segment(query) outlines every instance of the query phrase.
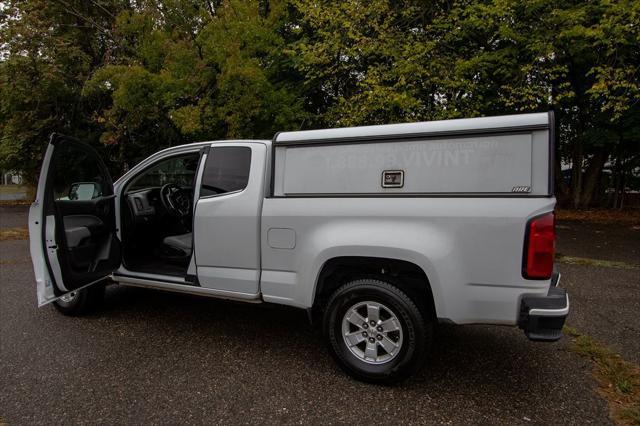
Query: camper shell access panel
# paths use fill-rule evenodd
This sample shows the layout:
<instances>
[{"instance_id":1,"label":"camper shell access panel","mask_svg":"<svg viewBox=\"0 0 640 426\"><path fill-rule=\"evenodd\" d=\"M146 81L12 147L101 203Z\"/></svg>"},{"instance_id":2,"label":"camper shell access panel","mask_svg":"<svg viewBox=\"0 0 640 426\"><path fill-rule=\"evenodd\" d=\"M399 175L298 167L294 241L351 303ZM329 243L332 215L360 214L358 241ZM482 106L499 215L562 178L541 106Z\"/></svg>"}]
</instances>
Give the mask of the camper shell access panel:
<instances>
[{"instance_id":1,"label":"camper shell access panel","mask_svg":"<svg viewBox=\"0 0 640 426\"><path fill-rule=\"evenodd\" d=\"M274 137L273 144L270 197L368 197L390 196L543 197L553 197L554 114L550 112L507 116L318 130L279 133Z\"/></svg>"}]
</instances>

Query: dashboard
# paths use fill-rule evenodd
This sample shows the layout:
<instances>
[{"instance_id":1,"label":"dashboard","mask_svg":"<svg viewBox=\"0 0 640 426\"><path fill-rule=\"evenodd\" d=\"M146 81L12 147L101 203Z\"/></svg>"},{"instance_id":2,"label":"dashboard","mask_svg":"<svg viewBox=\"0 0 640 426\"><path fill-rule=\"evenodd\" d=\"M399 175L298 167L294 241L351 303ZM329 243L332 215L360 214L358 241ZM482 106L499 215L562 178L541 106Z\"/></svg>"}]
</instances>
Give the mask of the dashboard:
<instances>
[{"instance_id":1,"label":"dashboard","mask_svg":"<svg viewBox=\"0 0 640 426\"><path fill-rule=\"evenodd\" d=\"M166 212L162 202L160 199L160 187L150 187L148 188L140 189L126 193L126 198L135 222L147 222L152 218L157 216L166 214ZM190 198L193 198L193 192L191 187L182 187L181 189L187 193Z\"/></svg>"}]
</instances>

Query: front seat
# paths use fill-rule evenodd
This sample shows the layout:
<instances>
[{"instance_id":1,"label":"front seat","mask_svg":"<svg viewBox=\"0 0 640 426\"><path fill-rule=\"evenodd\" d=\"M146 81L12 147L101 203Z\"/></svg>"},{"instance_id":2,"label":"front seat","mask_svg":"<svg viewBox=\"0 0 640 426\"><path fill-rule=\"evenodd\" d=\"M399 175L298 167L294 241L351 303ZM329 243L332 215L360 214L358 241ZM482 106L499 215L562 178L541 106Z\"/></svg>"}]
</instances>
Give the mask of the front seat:
<instances>
[{"instance_id":1,"label":"front seat","mask_svg":"<svg viewBox=\"0 0 640 426\"><path fill-rule=\"evenodd\" d=\"M192 252L192 233L188 233L184 234L164 237L163 244L177 250L185 253L185 256L190 256Z\"/></svg>"}]
</instances>

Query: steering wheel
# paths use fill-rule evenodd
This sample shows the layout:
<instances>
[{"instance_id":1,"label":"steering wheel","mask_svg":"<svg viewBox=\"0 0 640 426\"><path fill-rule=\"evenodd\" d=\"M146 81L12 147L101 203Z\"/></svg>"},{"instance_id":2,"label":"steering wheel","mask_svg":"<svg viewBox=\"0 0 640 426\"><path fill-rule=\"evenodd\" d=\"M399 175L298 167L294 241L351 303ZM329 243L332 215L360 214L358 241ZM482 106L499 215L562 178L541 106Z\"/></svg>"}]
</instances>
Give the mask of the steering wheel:
<instances>
[{"instance_id":1,"label":"steering wheel","mask_svg":"<svg viewBox=\"0 0 640 426\"><path fill-rule=\"evenodd\" d=\"M160 189L160 200L163 206L171 215L183 217L188 215L190 213L191 203L189 196L177 185L173 183L163 185Z\"/></svg>"}]
</instances>

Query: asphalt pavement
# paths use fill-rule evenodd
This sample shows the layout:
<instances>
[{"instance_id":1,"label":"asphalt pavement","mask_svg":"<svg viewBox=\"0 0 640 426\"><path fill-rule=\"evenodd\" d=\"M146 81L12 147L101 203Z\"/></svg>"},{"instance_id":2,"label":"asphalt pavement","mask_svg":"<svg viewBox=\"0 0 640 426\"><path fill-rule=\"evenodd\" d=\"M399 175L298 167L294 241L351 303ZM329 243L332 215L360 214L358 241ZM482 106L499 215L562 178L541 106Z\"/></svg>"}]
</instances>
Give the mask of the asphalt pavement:
<instances>
[{"instance_id":1,"label":"asphalt pavement","mask_svg":"<svg viewBox=\"0 0 640 426\"><path fill-rule=\"evenodd\" d=\"M0 205L0 228L18 228L22 227L26 228L28 225L28 211L29 207L25 205L20 205L8 206Z\"/></svg>"},{"instance_id":2,"label":"asphalt pavement","mask_svg":"<svg viewBox=\"0 0 640 426\"><path fill-rule=\"evenodd\" d=\"M80 424L329 423L500 424L610 424L606 402L597 395L590 362L567 350L567 339L552 344L532 343L516 328L484 326L440 327L426 367L419 375L396 387L384 387L360 383L346 376L331 359L318 330L308 325L305 312L273 305L250 305L151 290L108 286L104 308L94 315L80 318L63 317L51 306L36 308L34 280L27 241L0 241L0 416L8 425L65 423ZM559 265L573 297L570 324L616 348L626 357L638 352L638 319L631 314L638 304L638 271ZM26 226L25 209L2 209L2 227ZM624 291L618 297L610 296L613 291Z\"/></svg>"}]
</instances>

